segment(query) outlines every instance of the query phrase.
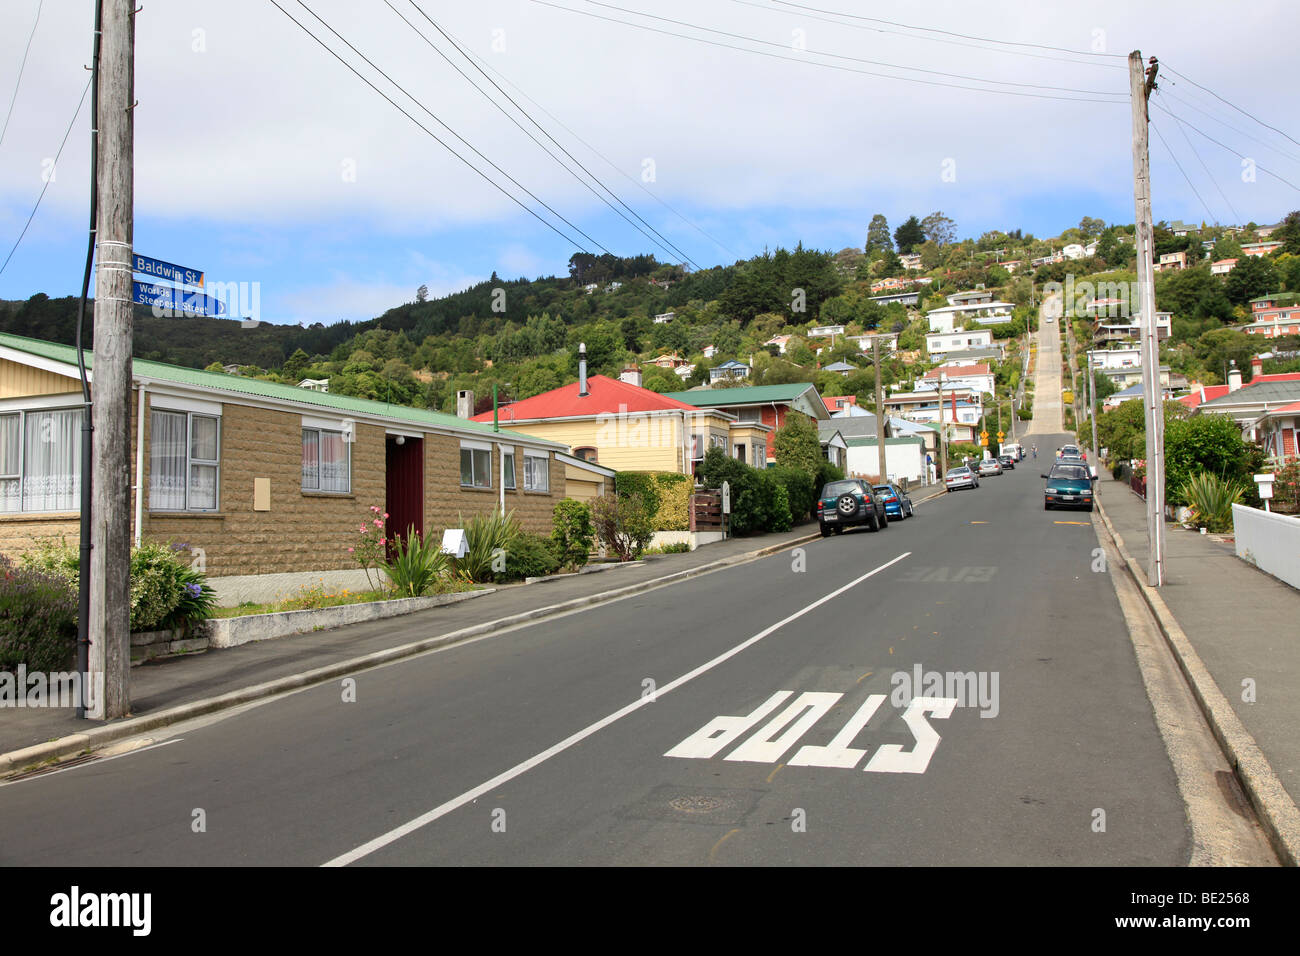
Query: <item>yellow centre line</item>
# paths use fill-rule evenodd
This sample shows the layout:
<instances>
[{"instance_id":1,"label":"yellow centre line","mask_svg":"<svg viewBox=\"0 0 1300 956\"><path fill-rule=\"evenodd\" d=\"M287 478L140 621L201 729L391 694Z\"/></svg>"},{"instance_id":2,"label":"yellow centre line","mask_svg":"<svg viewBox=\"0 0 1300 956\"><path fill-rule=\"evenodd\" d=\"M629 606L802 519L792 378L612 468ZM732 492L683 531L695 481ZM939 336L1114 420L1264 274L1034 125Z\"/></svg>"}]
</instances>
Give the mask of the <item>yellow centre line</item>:
<instances>
[{"instance_id":1,"label":"yellow centre line","mask_svg":"<svg viewBox=\"0 0 1300 956\"><path fill-rule=\"evenodd\" d=\"M1090 522L1074 521L1066 521L1058 520L1053 522L1054 524L1061 525L1067 525L1090 526Z\"/></svg>"},{"instance_id":2,"label":"yellow centre line","mask_svg":"<svg viewBox=\"0 0 1300 956\"><path fill-rule=\"evenodd\" d=\"M769 775L766 779L766 782L770 783L774 777L785 765L784 763L780 763Z\"/></svg>"},{"instance_id":3,"label":"yellow centre line","mask_svg":"<svg viewBox=\"0 0 1300 956\"><path fill-rule=\"evenodd\" d=\"M979 525L990 523L986 521L972 521L970 522L972 525L979 524L981 524Z\"/></svg>"},{"instance_id":4,"label":"yellow centre line","mask_svg":"<svg viewBox=\"0 0 1300 956\"><path fill-rule=\"evenodd\" d=\"M856 680L855 683L860 683L864 679L872 675L873 671L867 671Z\"/></svg>"},{"instance_id":5,"label":"yellow centre line","mask_svg":"<svg viewBox=\"0 0 1300 956\"><path fill-rule=\"evenodd\" d=\"M709 852L708 859L712 861L716 853L723 843L740 830L738 828L734 828L716 842Z\"/></svg>"}]
</instances>

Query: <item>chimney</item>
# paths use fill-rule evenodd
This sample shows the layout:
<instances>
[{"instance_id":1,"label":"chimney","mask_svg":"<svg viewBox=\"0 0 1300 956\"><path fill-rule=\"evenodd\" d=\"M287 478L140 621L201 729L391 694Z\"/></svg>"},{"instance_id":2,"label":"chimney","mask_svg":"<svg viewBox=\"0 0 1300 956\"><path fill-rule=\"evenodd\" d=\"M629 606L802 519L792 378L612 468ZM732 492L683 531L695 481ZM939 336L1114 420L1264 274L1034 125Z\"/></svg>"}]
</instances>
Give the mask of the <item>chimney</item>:
<instances>
[{"instance_id":1,"label":"chimney","mask_svg":"<svg viewBox=\"0 0 1300 956\"><path fill-rule=\"evenodd\" d=\"M457 417L464 419L470 419L474 415L475 399L475 394L473 390L458 390L457 395Z\"/></svg>"},{"instance_id":2,"label":"chimney","mask_svg":"<svg viewBox=\"0 0 1300 956\"><path fill-rule=\"evenodd\" d=\"M633 364L624 368L620 374L620 381L639 387L642 387L642 373L637 365Z\"/></svg>"},{"instance_id":3,"label":"chimney","mask_svg":"<svg viewBox=\"0 0 1300 956\"><path fill-rule=\"evenodd\" d=\"M1251 359L1251 380L1253 381L1263 374L1263 360L1261 356L1256 356Z\"/></svg>"},{"instance_id":4,"label":"chimney","mask_svg":"<svg viewBox=\"0 0 1300 956\"><path fill-rule=\"evenodd\" d=\"M589 394L587 376L586 352L585 343L580 343L579 348L579 397L585 397Z\"/></svg>"},{"instance_id":5,"label":"chimney","mask_svg":"<svg viewBox=\"0 0 1300 956\"><path fill-rule=\"evenodd\" d=\"M1231 360L1228 375L1228 389L1230 393L1239 390L1242 386L1242 377L1241 372L1236 366L1235 360Z\"/></svg>"}]
</instances>

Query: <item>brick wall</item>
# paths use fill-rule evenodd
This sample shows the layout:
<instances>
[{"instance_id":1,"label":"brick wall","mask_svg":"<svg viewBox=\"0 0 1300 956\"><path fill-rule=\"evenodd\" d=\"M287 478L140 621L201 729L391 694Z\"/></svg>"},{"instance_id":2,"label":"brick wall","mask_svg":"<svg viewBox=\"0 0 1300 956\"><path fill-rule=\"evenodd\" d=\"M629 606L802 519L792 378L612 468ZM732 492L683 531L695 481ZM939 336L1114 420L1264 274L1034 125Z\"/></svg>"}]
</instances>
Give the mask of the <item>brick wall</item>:
<instances>
[{"instance_id":1,"label":"brick wall","mask_svg":"<svg viewBox=\"0 0 1300 956\"><path fill-rule=\"evenodd\" d=\"M386 509L386 434L382 427L358 423L353 432L351 493L345 495L302 492L302 414L226 403L222 407L218 513L179 513L151 510L148 490L150 463L147 451L144 462L144 537L187 545L192 553L202 548L207 573L211 577L353 569L358 565L347 551L373 504ZM460 438L427 433L425 437L425 535L459 525L459 518L495 510L499 501L500 456L494 446L492 490L468 489L460 486ZM548 493L523 491L523 447L516 447L517 489L505 491L506 511L513 510L526 530L548 535L551 530L553 505L565 496L564 465L551 457ZM61 537L75 547L80 530L77 514L0 516L0 553L14 555L44 539ZM270 511L253 511L254 478L270 480ZM148 450L150 421L147 411L145 429ZM133 446L130 466L135 473L135 455ZM132 400L133 419L138 405Z\"/></svg>"}]
</instances>

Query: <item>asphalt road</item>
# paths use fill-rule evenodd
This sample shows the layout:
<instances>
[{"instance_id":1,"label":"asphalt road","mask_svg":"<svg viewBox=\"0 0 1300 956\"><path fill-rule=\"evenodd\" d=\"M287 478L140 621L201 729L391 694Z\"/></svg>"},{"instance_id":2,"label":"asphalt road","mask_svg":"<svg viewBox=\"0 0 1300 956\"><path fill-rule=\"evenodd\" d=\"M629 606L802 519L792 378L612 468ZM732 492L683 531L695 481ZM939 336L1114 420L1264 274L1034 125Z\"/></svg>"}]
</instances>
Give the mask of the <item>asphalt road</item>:
<instances>
[{"instance_id":1,"label":"asphalt road","mask_svg":"<svg viewBox=\"0 0 1300 956\"><path fill-rule=\"evenodd\" d=\"M356 675L355 702L341 683L319 686L181 731L165 745L0 787L0 865L637 864L1179 865L1190 855L1188 822L1109 576L1092 570L1097 539L1085 513L1043 512L1038 462L1031 461L975 490L945 495L877 534L862 530L574 614ZM974 683L932 687L926 673L974 675ZM920 668L921 687L901 681Z\"/></svg>"}]
</instances>

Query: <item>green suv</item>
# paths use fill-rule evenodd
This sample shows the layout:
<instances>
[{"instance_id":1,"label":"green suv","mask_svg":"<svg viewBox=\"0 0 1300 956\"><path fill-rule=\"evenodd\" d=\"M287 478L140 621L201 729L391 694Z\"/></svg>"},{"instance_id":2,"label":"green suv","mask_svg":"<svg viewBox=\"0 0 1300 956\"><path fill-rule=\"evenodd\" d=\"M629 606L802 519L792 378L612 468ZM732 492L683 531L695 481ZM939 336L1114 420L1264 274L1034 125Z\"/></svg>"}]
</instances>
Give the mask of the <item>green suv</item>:
<instances>
[{"instance_id":1,"label":"green suv","mask_svg":"<svg viewBox=\"0 0 1300 956\"><path fill-rule=\"evenodd\" d=\"M867 525L874 532L888 526L888 518L882 496L874 490L870 483L862 479L845 479L826 483L821 490L817 505L817 512L821 534L826 537L833 533L841 534L846 526Z\"/></svg>"},{"instance_id":2,"label":"green suv","mask_svg":"<svg viewBox=\"0 0 1300 956\"><path fill-rule=\"evenodd\" d=\"M1041 475L1046 481L1045 487L1044 510L1050 510L1054 507L1071 508L1083 508L1089 511L1093 511L1093 490L1092 479L1088 466L1080 462L1069 461L1065 462L1057 461L1048 473Z\"/></svg>"}]
</instances>

